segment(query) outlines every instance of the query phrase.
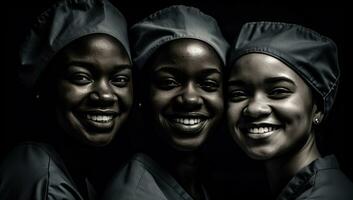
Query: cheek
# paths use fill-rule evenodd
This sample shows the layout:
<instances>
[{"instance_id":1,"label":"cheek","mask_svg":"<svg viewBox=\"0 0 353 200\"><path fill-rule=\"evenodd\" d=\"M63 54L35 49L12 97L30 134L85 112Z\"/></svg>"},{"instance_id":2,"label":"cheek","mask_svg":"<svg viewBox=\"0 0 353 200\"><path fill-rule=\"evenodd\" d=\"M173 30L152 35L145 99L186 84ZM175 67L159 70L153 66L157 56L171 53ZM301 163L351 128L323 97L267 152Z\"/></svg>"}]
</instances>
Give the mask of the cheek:
<instances>
[{"instance_id":1,"label":"cheek","mask_svg":"<svg viewBox=\"0 0 353 200\"><path fill-rule=\"evenodd\" d=\"M128 87L120 88L115 88L114 92L118 97L118 103L123 105L125 108L130 109L132 107L133 101L133 89L131 83Z\"/></svg>"},{"instance_id":2,"label":"cheek","mask_svg":"<svg viewBox=\"0 0 353 200\"><path fill-rule=\"evenodd\" d=\"M293 98L289 100L281 103L280 103L276 106L277 114L279 115L285 120L292 123L298 123L302 124L304 122L302 121L307 121L311 116L312 104L308 102L304 102L302 98Z\"/></svg>"},{"instance_id":3,"label":"cheek","mask_svg":"<svg viewBox=\"0 0 353 200\"><path fill-rule=\"evenodd\" d=\"M162 112L160 111L167 109L170 105L171 107L171 103L175 95L175 93L171 91L164 91L152 89L150 95L149 99L149 103L150 103L152 108L153 108L152 112Z\"/></svg>"},{"instance_id":4,"label":"cheek","mask_svg":"<svg viewBox=\"0 0 353 200\"><path fill-rule=\"evenodd\" d=\"M58 107L66 108L68 109L76 107L87 95L89 91L89 89L85 87L76 87L63 83L65 84L59 84L58 87L57 91L57 95L56 99L58 99L59 100L58 105Z\"/></svg>"},{"instance_id":5,"label":"cheek","mask_svg":"<svg viewBox=\"0 0 353 200\"><path fill-rule=\"evenodd\" d=\"M241 104L229 103L228 104L226 113L228 128L229 126L232 131L236 125L237 124L241 114L242 110L242 106Z\"/></svg>"},{"instance_id":6,"label":"cheek","mask_svg":"<svg viewBox=\"0 0 353 200\"><path fill-rule=\"evenodd\" d=\"M218 92L216 93L203 95L203 98L205 106L209 109L210 112L217 116L221 116L223 113L224 109L224 105L223 96L222 92Z\"/></svg>"}]
</instances>

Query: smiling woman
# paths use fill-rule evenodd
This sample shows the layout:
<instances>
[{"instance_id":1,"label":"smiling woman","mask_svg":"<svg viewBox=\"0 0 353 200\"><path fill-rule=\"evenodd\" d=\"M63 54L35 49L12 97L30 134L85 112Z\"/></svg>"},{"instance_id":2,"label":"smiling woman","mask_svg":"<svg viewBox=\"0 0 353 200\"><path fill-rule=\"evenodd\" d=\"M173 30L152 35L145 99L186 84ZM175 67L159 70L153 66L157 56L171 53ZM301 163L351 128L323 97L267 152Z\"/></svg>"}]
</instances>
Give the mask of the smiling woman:
<instances>
[{"instance_id":1,"label":"smiling woman","mask_svg":"<svg viewBox=\"0 0 353 200\"><path fill-rule=\"evenodd\" d=\"M162 130L156 133L161 135L173 147L182 151L197 149L204 141L220 119L222 114L223 109L222 72L221 68L222 64L216 52L208 45L201 41L193 39L179 39L170 42L164 45L157 50L148 63L149 71L149 98L145 99L146 105L151 105L150 111L153 115L156 130Z\"/></svg>"},{"instance_id":2,"label":"smiling woman","mask_svg":"<svg viewBox=\"0 0 353 200\"><path fill-rule=\"evenodd\" d=\"M346 200L353 199L353 185L338 167L338 163L333 155L322 156L317 147L316 134L320 134L317 129L332 108L336 94L340 73L338 63L336 45L332 40L300 25L272 22L254 22L244 24L235 44L231 50L229 60L229 76L227 80L227 119L229 131L236 142L245 153L251 158L264 161L271 190L277 199L323 199L332 200L337 199Z\"/></svg>"},{"instance_id":3,"label":"smiling woman","mask_svg":"<svg viewBox=\"0 0 353 200\"><path fill-rule=\"evenodd\" d=\"M277 59L266 54L254 53L249 53L238 60L235 67L230 74L228 89L229 93L229 108L228 113L229 125L235 125L230 128L233 135L238 142L250 157L257 159L269 159L297 148L308 140L313 141L314 136L307 131L311 129L312 123L311 118L322 119L322 114L317 108L313 101L311 90L300 77L283 63ZM274 117L264 117L268 115Z\"/></svg>"},{"instance_id":4,"label":"smiling woman","mask_svg":"<svg viewBox=\"0 0 353 200\"><path fill-rule=\"evenodd\" d=\"M84 143L91 145L105 145L110 143L115 134L126 120L132 103L131 64L128 55L119 41L109 35L103 34L93 34L81 38L67 46L55 57L51 63L52 72L48 76L53 83L44 85L55 85L56 91L51 88L44 88L41 96L50 102L57 102L55 112L60 126L64 127L65 131Z\"/></svg>"},{"instance_id":5,"label":"smiling woman","mask_svg":"<svg viewBox=\"0 0 353 200\"><path fill-rule=\"evenodd\" d=\"M216 21L211 17L192 7L180 6L172 6L156 12L135 25L131 29L132 41L135 55L134 62L139 69L143 90L139 91L141 94L142 114L146 131L139 133L146 136L144 153L137 154L113 179L112 184L108 187L103 199L137 199L208 199L208 195L204 187L200 168L202 164L200 160L201 156L200 151L207 137L216 130L218 123L221 119L223 111L223 67L225 63L225 57L228 46L219 29Z\"/></svg>"},{"instance_id":6,"label":"smiling woman","mask_svg":"<svg viewBox=\"0 0 353 200\"><path fill-rule=\"evenodd\" d=\"M21 64L19 71L19 77L35 102L35 112L30 116L36 116L34 129L29 132L40 132L41 138L31 138L32 141L16 146L4 160L0 167L0 199L68 199L73 200L96 199L96 188L90 182L90 171L100 171L94 167L102 163L95 163L97 159L104 151L98 150L111 143L116 134L122 131L122 127L126 123L132 104L132 72L125 18L108 0L61 0L38 17L22 47L20 54Z\"/></svg>"}]
</instances>

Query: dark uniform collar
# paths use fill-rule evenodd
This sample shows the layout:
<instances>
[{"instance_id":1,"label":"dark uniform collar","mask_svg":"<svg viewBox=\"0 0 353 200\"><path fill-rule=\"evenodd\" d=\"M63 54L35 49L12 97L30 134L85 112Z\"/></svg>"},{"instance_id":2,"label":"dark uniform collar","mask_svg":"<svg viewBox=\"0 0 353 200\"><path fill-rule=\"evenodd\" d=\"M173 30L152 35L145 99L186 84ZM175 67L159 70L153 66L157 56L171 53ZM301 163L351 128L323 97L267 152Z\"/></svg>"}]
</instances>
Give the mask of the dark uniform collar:
<instances>
[{"instance_id":1,"label":"dark uniform collar","mask_svg":"<svg viewBox=\"0 0 353 200\"><path fill-rule=\"evenodd\" d=\"M300 170L289 182L277 198L277 200L284 200L295 199L306 190L314 185L315 177L315 175L318 171L328 169L335 169L339 168L338 162L337 161L334 155L328 155L328 156L321 158L318 159L314 161L307 166Z\"/></svg>"}]
</instances>

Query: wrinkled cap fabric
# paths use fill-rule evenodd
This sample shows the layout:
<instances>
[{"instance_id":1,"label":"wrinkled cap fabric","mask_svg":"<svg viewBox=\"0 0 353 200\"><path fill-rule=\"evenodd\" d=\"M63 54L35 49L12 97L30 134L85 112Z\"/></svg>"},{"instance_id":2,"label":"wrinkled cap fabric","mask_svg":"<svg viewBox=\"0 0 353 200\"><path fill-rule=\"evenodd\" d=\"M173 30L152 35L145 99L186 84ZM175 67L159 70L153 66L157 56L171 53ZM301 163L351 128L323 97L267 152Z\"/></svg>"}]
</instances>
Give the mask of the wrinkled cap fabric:
<instances>
[{"instance_id":1,"label":"wrinkled cap fabric","mask_svg":"<svg viewBox=\"0 0 353 200\"><path fill-rule=\"evenodd\" d=\"M176 5L161 10L149 16L140 22L132 26L130 30L130 35L132 43L132 54L135 66L141 69L152 54L162 45L170 41L183 38L188 38L201 40L211 46L218 53L224 64L226 60L226 52L229 46L227 42L224 38L218 25L215 19L210 16L203 13L197 8L180 5Z\"/></svg>"},{"instance_id":2,"label":"wrinkled cap fabric","mask_svg":"<svg viewBox=\"0 0 353 200\"><path fill-rule=\"evenodd\" d=\"M124 17L119 10L112 5L108 0L61 0L45 11L37 18L22 46L20 50L20 59L19 78L27 89L34 90L40 76L47 66L50 61L57 52L73 41L81 37L96 33L102 33L107 34L119 40L130 57L130 52L127 31L127 25Z\"/></svg>"},{"instance_id":3,"label":"wrinkled cap fabric","mask_svg":"<svg viewBox=\"0 0 353 200\"><path fill-rule=\"evenodd\" d=\"M308 28L294 24L275 22L251 22L243 25L239 34L235 45L231 48L228 59L229 66L233 66L236 60L241 56L250 53L263 53L274 57L280 60L297 73L320 97L324 106L323 110L326 115L329 112L333 105L337 89L340 73L338 61L336 44L330 39Z\"/></svg>"}]
</instances>

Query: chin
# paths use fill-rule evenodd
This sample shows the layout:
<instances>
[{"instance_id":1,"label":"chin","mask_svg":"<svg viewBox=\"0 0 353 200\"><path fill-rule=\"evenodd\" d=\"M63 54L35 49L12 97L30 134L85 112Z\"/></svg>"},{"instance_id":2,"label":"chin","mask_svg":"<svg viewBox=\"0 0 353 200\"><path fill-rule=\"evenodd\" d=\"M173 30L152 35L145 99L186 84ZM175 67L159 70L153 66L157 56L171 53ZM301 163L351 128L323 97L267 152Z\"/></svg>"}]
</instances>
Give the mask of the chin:
<instances>
[{"instance_id":1,"label":"chin","mask_svg":"<svg viewBox=\"0 0 353 200\"><path fill-rule=\"evenodd\" d=\"M245 151L247 155L251 158L255 160L258 160L263 161L271 159L274 156L269 152L267 152L263 150L253 150L249 149Z\"/></svg>"},{"instance_id":2,"label":"chin","mask_svg":"<svg viewBox=\"0 0 353 200\"><path fill-rule=\"evenodd\" d=\"M265 155L261 155L249 153L247 155L252 159L256 160L263 161L270 159L270 157Z\"/></svg>"},{"instance_id":3,"label":"chin","mask_svg":"<svg viewBox=\"0 0 353 200\"><path fill-rule=\"evenodd\" d=\"M198 149L202 144L202 140L201 142L199 138L194 138L190 139L172 139L172 145L174 148L175 149L179 151L183 151L187 152L190 151L194 151Z\"/></svg>"},{"instance_id":4,"label":"chin","mask_svg":"<svg viewBox=\"0 0 353 200\"><path fill-rule=\"evenodd\" d=\"M101 146L105 146L109 144L110 144L113 139L114 136L113 133L107 133L101 134L103 133L98 134L96 133L93 135L88 135L84 140L84 141L87 145L100 147Z\"/></svg>"}]
</instances>

